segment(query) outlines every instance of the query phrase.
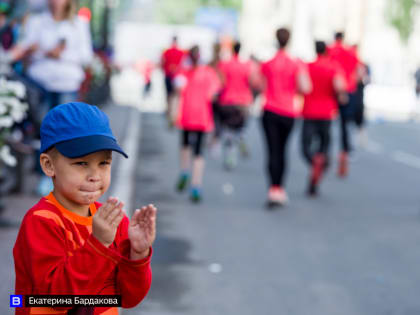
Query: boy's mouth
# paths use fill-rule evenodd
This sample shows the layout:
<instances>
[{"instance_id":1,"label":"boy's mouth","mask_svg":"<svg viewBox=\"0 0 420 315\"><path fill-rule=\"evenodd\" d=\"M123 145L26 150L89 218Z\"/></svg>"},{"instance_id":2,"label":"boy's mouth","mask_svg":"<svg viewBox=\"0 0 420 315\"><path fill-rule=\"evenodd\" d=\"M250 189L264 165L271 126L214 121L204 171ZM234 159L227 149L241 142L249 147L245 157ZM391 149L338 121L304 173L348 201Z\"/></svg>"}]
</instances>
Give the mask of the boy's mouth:
<instances>
[{"instance_id":1,"label":"boy's mouth","mask_svg":"<svg viewBox=\"0 0 420 315\"><path fill-rule=\"evenodd\" d=\"M95 193L100 191L101 190L100 186L99 188L93 189L81 189L81 192L86 193Z\"/></svg>"}]
</instances>

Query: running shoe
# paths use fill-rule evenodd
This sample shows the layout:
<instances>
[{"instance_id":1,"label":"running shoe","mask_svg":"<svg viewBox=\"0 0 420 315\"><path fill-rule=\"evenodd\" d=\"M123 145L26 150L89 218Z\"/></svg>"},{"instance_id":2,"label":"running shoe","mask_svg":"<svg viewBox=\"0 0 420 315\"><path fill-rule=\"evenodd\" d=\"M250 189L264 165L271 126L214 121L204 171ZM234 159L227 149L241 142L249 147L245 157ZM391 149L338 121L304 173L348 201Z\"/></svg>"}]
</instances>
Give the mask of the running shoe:
<instances>
[{"instance_id":1,"label":"running shoe","mask_svg":"<svg viewBox=\"0 0 420 315\"><path fill-rule=\"evenodd\" d=\"M268 195L267 206L270 210L277 207L281 207L287 204L289 200L286 191L281 187L276 186L272 186L269 190Z\"/></svg>"},{"instance_id":2,"label":"running shoe","mask_svg":"<svg viewBox=\"0 0 420 315\"><path fill-rule=\"evenodd\" d=\"M184 191L188 184L189 179L189 175L184 173L185 174L181 174L176 185L176 189L179 193L180 192Z\"/></svg>"},{"instance_id":3,"label":"running shoe","mask_svg":"<svg viewBox=\"0 0 420 315\"><path fill-rule=\"evenodd\" d=\"M239 150L242 158L247 158L251 155L250 154L247 144L246 145L245 141L241 140L239 144Z\"/></svg>"},{"instance_id":4,"label":"running shoe","mask_svg":"<svg viewBox=\"0 0 420 315\"><path fill-rule=\"evenodd\" d=\"M225 148L224 164L224 168L229 171L233 170L236 167L237 163L235 152L233 149L234 148Z\"/></svg>"},{"instance_id":5,"label":"running shoe","mask_svg":"<svg viewBox=\"0 0 420 315\"><path fill-rule=\"evenodd\" d=\"M339 157L338 176L343 178L347 176L348 174L348 153L346 152L341 152Z\"/></svg>"},{"instance_id":6,"label":"running shoe","mask_svg":"<svg viewBox=\"0 0 420 315\"><path fill-rule=\"evenodd\" d=\"M194 187L191 189L191 193L190 197L191 201L195 203L199 203L202 199L202 194L200 188L196 187Z\"/></svg>"},{"instance_id":7,"label":"running shoe","mask_svg":"<svg viewBox=\"0 0 420 315\"><path fill-rule=\"evenodd\" d=\"M308 193L311 197L317 195L318 191L318 186L323 174L325 162L325 156L322 154L316 154L313 159L312 168Z\"/></svg>"}]
</instances>

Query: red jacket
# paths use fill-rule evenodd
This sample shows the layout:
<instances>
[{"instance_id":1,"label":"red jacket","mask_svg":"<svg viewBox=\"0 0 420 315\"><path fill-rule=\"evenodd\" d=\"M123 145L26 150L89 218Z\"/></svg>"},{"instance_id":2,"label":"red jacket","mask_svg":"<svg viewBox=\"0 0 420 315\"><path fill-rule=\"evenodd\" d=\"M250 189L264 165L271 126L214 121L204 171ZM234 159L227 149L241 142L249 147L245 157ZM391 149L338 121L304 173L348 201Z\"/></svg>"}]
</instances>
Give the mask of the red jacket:
<instances>
[{"instance_id":1,"label":"red jacket","mask_svg":"<svg viewBox=\"0 0 420 315\"><path fill-rule=\"evenodd\" d=\"M90 205L91 217L82 217L62 207L52 194L43 198L32 208L26 214L21 225L13 251L16 275L15 294L24 295L52 294L57 295L106 295L117 294L122 296L122 306L126 308L134 307L143 300L150 288L152 275L150 266L151 254L145 259L134 261L129 259L130 251L130 242L128 238L129 219L125 216L118 228L114 242L107 248L92 235L92 217L101 204L95 203ZM66 314L68 310L49 308L16 308L16 314L43 314ZM117 308L96 307L93 314L118 314Z\"/></svg>"}]
</instances>

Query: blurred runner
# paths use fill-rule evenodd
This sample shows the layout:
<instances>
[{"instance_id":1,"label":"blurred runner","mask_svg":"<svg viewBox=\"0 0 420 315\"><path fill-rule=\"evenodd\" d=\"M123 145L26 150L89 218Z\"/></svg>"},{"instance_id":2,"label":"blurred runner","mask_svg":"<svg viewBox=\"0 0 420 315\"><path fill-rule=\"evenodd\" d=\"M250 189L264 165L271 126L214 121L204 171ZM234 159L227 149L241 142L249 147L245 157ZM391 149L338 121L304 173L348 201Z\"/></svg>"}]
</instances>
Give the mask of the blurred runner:
<instances>
[{"instance_id":1,"label":"blurred runner","mask_svg":"<svg viewBox=\"0 0 420 315\"><path fill-rule=\"evenodd\" d=\"M141 59L136 62L134 68L143 76L144 84L142 95L143 99L147 98L150 94L152 86L152 83L151 78L154 68L154 66L152 62L148 59Z\"/></svg>"},{"instance_id":2,"label":"blurred runner","mask_svg":"<svg viewBox=\"0 0 420 315\"><path fill-rule=\"evenodd\" d=\"M249 113L249 106L252 102L253 98L250 86L251 76L251 63L248 61L241 61L239 55L241 44L237 41L233 46L232 50L233 54L230 60L224 62L220 62L218 67L221 75L223 87L221 91L219 102L220 106L219 110L222 128L222 138L224 138L224 167L229 170L234 168L237 160L236 155L236 148L238 145L243 156L248 155L248 150L245 143L243 132Z\"/></svg>"},{"instance_id":3,"label":"blurred runner","mask_svg":"<svg viewBox=\"0 0 420 315\"><path fill-rule=\"evenodd\" d=\"M183 59L186 53L178 47L178 40L175 35L172 39L172 43L170 48L166 49L163 53L161 57L161 65L164 72L165 78L166 98L167 102L167 106L166 113L168 121L169 126L172 127L174 122L175 108L174 110L175 94L175 90L173 85L173 81L174 77L180 68Z\"/></svg>"},{"instance_id":4,"label":"blurred runner","mask_svg":"<svg viewBox=\"0 0 420 315\"><path fill-rule=\"evenodd\" d=\"M194 46L189 51L188 56L191 62L191 68L182 70L175 78L175 86L180 94L180 103L177 122L177 126L182 130L181 137L181 152L180 156L181 164L181 172L177 185L177 190L181 192L186 188L190 178L190 173L192 168L190 197L193 202L197 202L201 201L202 197L201 187L205 163L202 151L204 142L205 133L210 132L214 129L214 125L212 107L212 101L220 88L220 80L215 70L206 65L199 65L199 61L200 55L198 46Z\"/></svg>"},{"instance_id":5,"label":"blurred runner","mask_svg":"<svg viewBox=\"0 0 420 315\"><path fill-rule=\"evenodd\" d=\"M337 95L345 94L346 86L342 73L338 65L329 58L326 53L326 44L319 40L315 44L317 59L313 62L308 64L308 70L313 86L312 92L304 96L304 105L302 114L303 118L302 141L302 149L305 159L311 167L311 171L308 189L308 194L312 196L316 195L318 191L318 186L324 172L329 164L330 129L332 120L336 118L338 110Z\"/></svg>"},{"instance_id":6,"label":"blurred runner","mask_svg":"<svg viewBox=\"0 0 420 315\"><path fill-rule=\"evenodd\" d=\"M215 126L214 131L211 136L210 143L210 152L213 157L218 158L220 155L220 144L221 126L219 110L219 93L214 99L212 103L214 122ZM209 62L209 66L212 67L219 75L218 65L221 59L221 44L217 41L213 46L213 53L211 61Z\"/></svg>"},{"instance_id":7,"label":"blurred runner","mask_svg":"<svg viewBox=\"0 0 420 315\"><path fill-rule=\"evenodd\" d=\"M266 138L268 155L268 169L270 184L267 206L270 208L283 205L288 202L288 197L284 187L284 178L286 166L286 145L294 123L295 119L299 113L294 104L294 98L297 92L308 93L311 91L311 84L310 79L305 69L301 67L299 62L291 58L286 51L286 47L289 40L290 34L289 30L281 28L276 31L276 37L279 44L280 48L274 58L267 62L261 64L261 73L265 82L265 102L262 123Z\"/></svg>"},{"instance_id":8,"label":"blurred runner","mask_svg":"<svg viewBox=\"0 0 420 315\"><path fill-rule=\"evenodd\" d=\"M357 86L354 97L354 121L358 130L358 144L361 146L366 146L368 141L366 128L365 125L365 115L364 92L365 88L370 82L370 70L368 65L360 61L357 70ZM355 52L357 53L357 45L354 45Z\"/></svg>"},{"instance_id":9,"label":"blurred runner","mask_svg":"<svg viewBox=\"0 0 420 315\"><path fill-rule=\"evenodd\" d=\"M339 158L338 176L343 177L347 176L348 172L348 154L351 149L350 140L350 136L347 123L353 119L354 111L355 95L357 88L357 70L360 63L356 54L352 48L344 45L343 42L344 34L341 32L337 32L335 36L335 42L329 47L328 52L332 60L337 62L342 68L346 82L346 89L348 93L348 100L345 102L340 104L339 110L340 114L341 140L341 150Z\"/></svg>"},{"instance_id":10,"label":"blurred runner","mask_svg":"<svg viewBox=\"0 0 420 315\"><path fill-rule=\"evenodd\" d=\"M420 67L418 67L418 69L416 71L414 76L415 80L415 90L417 98L419 98L420 96Z\"/></svg>"}]
</instances>

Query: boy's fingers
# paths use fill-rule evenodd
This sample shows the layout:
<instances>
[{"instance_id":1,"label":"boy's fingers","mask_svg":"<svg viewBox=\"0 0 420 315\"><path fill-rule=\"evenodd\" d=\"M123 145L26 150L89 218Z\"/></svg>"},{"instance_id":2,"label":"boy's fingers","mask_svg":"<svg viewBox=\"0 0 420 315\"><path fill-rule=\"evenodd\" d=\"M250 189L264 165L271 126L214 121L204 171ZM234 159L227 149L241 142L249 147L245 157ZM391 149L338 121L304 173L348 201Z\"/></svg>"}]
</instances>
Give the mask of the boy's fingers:
<instances>
[{"instance_id":1,"label":"boy's fingers","mask_svg":"<svg viewBox=\"0 0 420 315\"><path fill-rule=\"evenodd\" d=\"M113 224L112 223L121 213L123 213L122 209L118 207L114 209L111 213L106 219L106 220L109 224Z\"/></svg>"},{"instance_id":2,"label":"boy's fingers","mask_svg":"<svg viewBox=\"0 0 420 315\"><path fill-rule=\"evenodd\" d=\"M147 207L147 211L146 215L149 219L153 219L154 220L156 216L157 209L152 205L150 205Z\"/></svg>"},{"instance_id":3,"label":"boy's fingers","mask_svg":"<svg viewBox=\"0 0 420 315\"><path fill-rule=\"evenodd\" d=\"M139 216L139 215L141 212L141 210L140 209L136 209L133 214L130 221L130 225L135 225Z\"/></svg>"},{"instance_id":4,"label":"boy's fingers","mask_svg":"<svg viewBox=\"0 0 420 315\"><path fill-rule=\"evenodd\" d=\"M122 220L124 216L124 213L121 209L118 215L117 215L111 223L113 226L118 227L118 226Z\"/></svg>"},{"instance_id":5,"label":"boy's fingers","mask_svg":"<svg viewBox=\"0 0 420 315\"><path fill-rule=\"evenodd\" d=\"M111 222L113 219L119 212L123 208L124 204L123 202L119 202L119 203L115 205L115 206L112 210L108 212L108 215L104 218L109 222Z\"/></svg>"},{"instance_id":6,"label":"boy's fingers","mask_svg":"<svg viewBox=\"0 0 420 315\"><path fill-rule=\"evenodd\" d=\"M118 200L117 198L110 197L98 210L98 216L105 218L108 216L109 212L113 210Z\"/></svg>"}]
</instances>

